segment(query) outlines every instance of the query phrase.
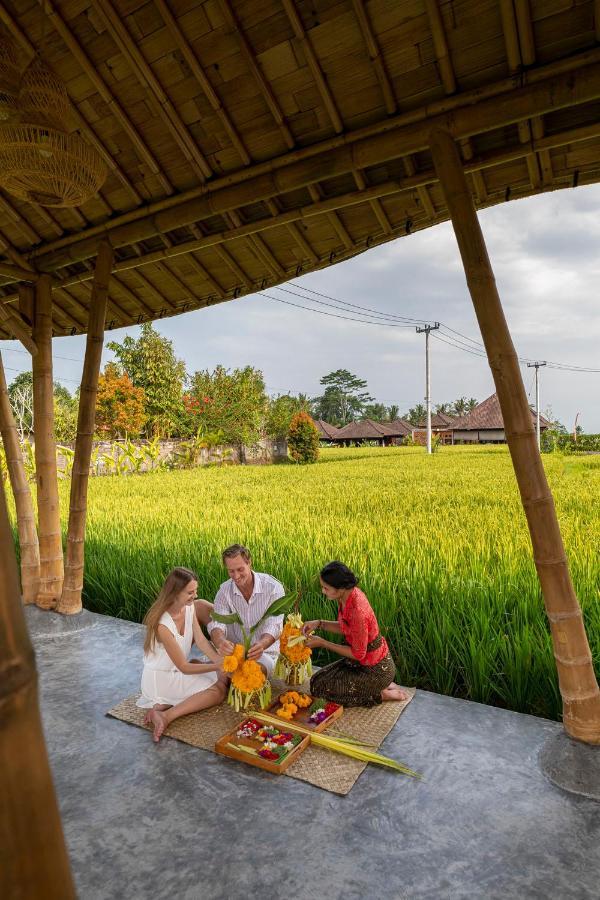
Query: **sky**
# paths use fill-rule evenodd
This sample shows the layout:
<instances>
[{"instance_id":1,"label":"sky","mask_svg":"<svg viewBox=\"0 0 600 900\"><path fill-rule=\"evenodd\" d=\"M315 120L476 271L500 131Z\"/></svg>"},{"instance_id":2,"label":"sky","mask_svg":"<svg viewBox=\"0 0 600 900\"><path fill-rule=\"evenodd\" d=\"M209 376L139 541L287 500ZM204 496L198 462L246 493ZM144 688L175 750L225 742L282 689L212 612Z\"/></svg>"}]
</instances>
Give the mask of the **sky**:
<instances>
[{"instance_id":1,"label":"sky","mask_svg":"<svg viewBox=\"0 0 600 900\"><path fill-rule=\"evenodd\" d=\"M431 389L433 405L465 396L483 400L495 391L487 359L466 351L481 340L452 228L447 222L372 249L355 258L301 278L281 287L303 293L302 298L271 287L266 292L278 301L258 294L154 323L159 331L173 342L176 355L184 360L189 373L221 364L228 368L252 365L262 370L269 394L301 392L313 397L321 394L320 378L341 367L366 380L370 394L379 402L399 405L402 414L425 398L425 339L412 324L389 318L387 325L348 321L335 316L361 317L356 307L318 306L307 298L334 303L308 290L387 315L443 324L431 342ZM600 184L558 191L496 206L479 214L504 310L519 357L600 369L600 320L598 298L600 282ZM563 371L540 368L540 410L549 411L571 431L577 414L585 432L600 433L600 374ZM55 377L73 391L80 377L86 338L77 336L54 340ZM0 342L9 381L27 366L27 357L17 342ZM535 405L534 369L521 367L530 402ZM112 331L106 339L121 341L126 334L139 334L138 327ZM462 342L462 350L439 339ZM104 350L103 364L113 356ZM285 305L283 300L312 309Z\"/></svg>"}]
</instances>

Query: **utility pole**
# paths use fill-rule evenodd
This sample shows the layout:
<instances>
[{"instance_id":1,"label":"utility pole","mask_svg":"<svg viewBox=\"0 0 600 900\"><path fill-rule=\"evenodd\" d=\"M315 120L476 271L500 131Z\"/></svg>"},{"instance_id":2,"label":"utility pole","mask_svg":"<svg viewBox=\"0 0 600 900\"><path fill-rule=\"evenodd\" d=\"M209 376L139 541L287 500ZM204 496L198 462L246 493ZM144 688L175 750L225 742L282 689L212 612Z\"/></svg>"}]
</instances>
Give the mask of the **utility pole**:
<instances>
[{"instance_id":1,"label":"utility pole","mask_svg":"<svg viewBox=\"0 0 600 900\"><path fill-rule=\"evenodd\" d=\"M536 431L538 450L541 450L540 427L540 414L539 391L539 368L547 365L546 361L537 361L531 364L527 363L527 367L535 367L536 404Z\"/></svg>"},{"instance_id":2,"label":"utility pole","mask_svg":"<svg viewBox=\"0 0 600 900\"><path fill-rule=\"evenodd\" d=\"M432 450L431 441L431 402L430 379L430 366L429 343L429 338L431 330L437 330L440 326L440 322L436 322L432 325L427 325L422 328L416 327L416 333L425 333L426 337L426 395L427 427L427 453L431 454Z\"/></svg>"}]
</instances>

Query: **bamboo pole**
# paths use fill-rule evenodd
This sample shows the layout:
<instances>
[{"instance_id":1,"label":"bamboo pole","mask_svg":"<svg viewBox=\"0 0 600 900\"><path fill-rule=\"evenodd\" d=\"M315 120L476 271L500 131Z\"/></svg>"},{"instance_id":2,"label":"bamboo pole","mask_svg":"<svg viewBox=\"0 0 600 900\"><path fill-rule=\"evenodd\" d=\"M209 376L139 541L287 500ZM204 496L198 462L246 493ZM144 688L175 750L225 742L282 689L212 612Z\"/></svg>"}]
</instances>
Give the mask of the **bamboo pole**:
<instances>
[{"instance_id":1,"label":"bamboo pole","mask_svg":"<svg viewBox=\"0 0 600 900\"><path fill-rule=\"evenodd\" d=\"M15 421L10 402L2 359L0 354L0 430L5 451L7 467L15 502L20 554L21 588L23 602L27 604L34 603L38 595L40 576L40 567L39 546L32 497L26 473Z\"/></svg>"},{"instance_id":2,"label":"bamboo pole","mask_svg":"<svg viewBox=\"0 0 600 900\"><path fill-rule=\"evenodd\" d=\"M89 309L89 320L79 402L78 423L71 483L69 520L68 524L65 577L61 598L57 606L57 611L64 614L74 614L81 611L84 567L84 549L87 503L87 491L95 422L96 401L103 343L109 281L113 262L113 252L108 242L102 242L99 248Z\"/></svg>"},{"instance_id":3,"label":"bamboo pole","mask_svg":"<svg viewBox=\"0 0 600 900\"><path fill-rule=\"evenodd\" d=\"M2 873L3 896L7 898L44 898L48 900L71 900L75 895L39 714L35 660L19 598L18 576L13 541L2 482L0 477L0 797L0 866Z\"/></svg>"},{"instance_id":4,"label":"bamboo pole","mask_svg":"<svg viewBox=\"0 0 600 900\"><path fill-rule=\"evenodd\" d=\"M37 355L33 357L34 430L40 555L40 587L36 604L45 609L54 608L61 595L63 580L63 556L60 521L54 423L52 356L52 301L51 280L48 275L42 275L36 285L33 336L38 349Z\"/></svg>"},{"instance_id":5,"label":"bamboo pole","mask_svg":"<svg viewBox=\"0 0 600 900\"><path fill-rule=\"evenodd\" d=\"M496 387L504 421L506 436L529 528L535 561L551 631L560 689L563 700L563 720L566 731L572 737L588 743L600 744L600 693L596 679L580 607L573 587L554 505L536 442L534 427L516 354L505 318L484 240L455 142L447 131L436 130L430 136L431 152L455 232L468 284Z\"/></svg>"}]
</instances>

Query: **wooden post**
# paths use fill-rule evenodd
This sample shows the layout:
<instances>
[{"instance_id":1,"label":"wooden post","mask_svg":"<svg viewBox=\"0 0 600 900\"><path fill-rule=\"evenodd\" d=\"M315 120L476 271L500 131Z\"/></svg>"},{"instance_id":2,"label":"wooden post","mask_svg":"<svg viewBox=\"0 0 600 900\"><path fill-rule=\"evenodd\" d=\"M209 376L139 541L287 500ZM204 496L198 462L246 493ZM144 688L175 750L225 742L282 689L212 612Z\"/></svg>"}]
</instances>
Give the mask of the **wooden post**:
<instances>
[{"instance_id":1,"label":"wooden post","mask_svg":"<svg viewBox=\"0 0 600 900\"><path fill-rule=\"evenodd\" d=\"M57 611L66 614L74 614L81 611L84 567L84 548L87 502L87 491L95 422L96 399L103 344L109 280L114 257L113 250L107 242L102 242L99 247L90 302L87 339L79 402L78 423L71 485L64 585L61 598L57 606Z\"/></svg>"},{"instance_id":2,"label":"wooden post","mask_svg":"<svg viewBox=\"0 0 600 900\"><path fill-rule=\"evenodd\" d=\"M15 502L20 551L21 586L23 603L27 604L35 602L38 594L40 575L40 567L39 548L32 497L26 474L19 438L10 402L2 359L0 355L0 430L5 450L7 467Z\"/></svg>"},{"instance_id":3,"label":"wooden post","mask_svg":"<svg viewBox=\"0 0 600 900\"><path fill-rule=\"evenodd\" d=\"M572 737L588 743L600 744L600 695L580 608L572 583L553 501L537 446L533 422L516 354L501 304L483 236L455 142L447 131L435 130L430 135L431 152L455 232L467 280L502 410L507 440L531 536L535 561L550 625L563 705L563 720L566 731Z\"/></svg>"},{"instance_id":4,"label":"wooden post","mask_svg":"<svg viewBox=\"0 0 600 900\"><path fill-rule=\"evenodd\" d=\"M37 679L33 649L30 642L19 597L18 576L13 542L2 483L0 478L0 797L0 855L4 896L24 898L43 897L49 900L69 900L75 896L63 834L45 746L37 699Z\"/></svg>"},{"instance_id":5,"label":"wooden post","mask_svg":"<svg viewBox=\"0 0 600 900\"><path fill-rule=\"evenodd\" d=\"M50 276L42 275L36 285L33 336L39 353L32 358L33 378L34 427L40 558L40 588L36 602L41 608L48 609L55 607L61 595L63 580L63 557L60 519L54 422L52 356L52 305Z\"/></svg>"}]
</instances>

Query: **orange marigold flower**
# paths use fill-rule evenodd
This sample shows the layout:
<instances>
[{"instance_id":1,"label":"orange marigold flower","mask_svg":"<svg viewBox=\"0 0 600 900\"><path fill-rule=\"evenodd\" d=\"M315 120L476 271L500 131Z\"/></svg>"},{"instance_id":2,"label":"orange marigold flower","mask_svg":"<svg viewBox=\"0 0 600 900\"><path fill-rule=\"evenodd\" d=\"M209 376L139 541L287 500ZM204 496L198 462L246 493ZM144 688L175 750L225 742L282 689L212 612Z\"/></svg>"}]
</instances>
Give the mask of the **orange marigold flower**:
<instances>
[{"instance_id":1,"label":"orange marigold flower","mask_svg":"<svg viewBox=\"0 0 600 900\"><path fill-rule=\"evenodd\" d=\"M238 667L239 663L238 658L234 655L229 655L224 658L223 665L223 671L227 673L231 673L236 671Z\"/></svg>"}]
</instances>

